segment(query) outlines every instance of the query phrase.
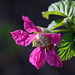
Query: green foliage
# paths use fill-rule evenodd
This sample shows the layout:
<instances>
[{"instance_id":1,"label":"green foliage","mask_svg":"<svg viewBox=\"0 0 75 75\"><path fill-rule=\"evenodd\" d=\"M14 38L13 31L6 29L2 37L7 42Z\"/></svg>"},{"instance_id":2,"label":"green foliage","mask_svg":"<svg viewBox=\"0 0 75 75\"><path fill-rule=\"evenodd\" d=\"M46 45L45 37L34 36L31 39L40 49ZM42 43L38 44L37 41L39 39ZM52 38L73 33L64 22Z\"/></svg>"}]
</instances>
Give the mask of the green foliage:
<instances>
[{"instance_id":1,"label":"green foliage","mask_svg":"<svg viewBox=\"0 0 75 75\"><path fill-rule=\"evenodd\" d=\"M70 31L68 33L64 34L64 35L61 42L59 46L60 47L58 51L59 53L59 55L62 61L67 60L73 57L74 55L75 57L75 1L69 0L64 0L66 1L61 0L61 1L53 3L49 6L48 11L43 12L42 14L44 18L49 19L49 16L52 15L57 15L65 17L64 19L60 19L52 21L47 28L50 32L55 33L59 32ZM53 30L58 27L63 26L64 24L66 28L69 28L67 29L63 29Z\"/></svg>"},{"instance_id":2,"label":"green foliage","mask_svg":"<svg viewBox=\"0 0 75 75\"><path fill-rule=\"evenodd\" d=\"M74 20L75 16L74 13L75 15L75 1L67 0L63 1L61 0L61 1L53 3L49 6L48 11L46 11L42 13L43 17L46 17L44 18L49 19L49 15L57 15L67 17L70 19L71 18L72 19L73 18Z\"/></svg>"},{"instance_id":3,"label":"green foliage","mask_svg":"<svg viewBox=\"0 0 75 75\"><path fill-rule=\"evenodd\" d=\"M71 20L70 20L67 18L65 18L64 21L65 27L69 29L70 31L75 32L75 22Z\"/></svg>"},{"instance_id":4,"label":"green foliage","mask_svg":"<svg viewBox=\"0 0 75 75\"><path fill-rule=\"evenodd\" d=\"M75 17L75 1L67 0L63 1L61 0L61 1L53 3L49 6L48 11L43 12L42 14L44 18L49 19L49 15L57 15L62 16L69 19L70 20L74 21ZM65 19L61 20L63 19L57 19L59 20L55 20L50 23L47 29L49 29L49 31L51 31L58 27L61 27L59 26L65 25L64 20ZM74 27L74 26L73 25L73 27Z\"/></svg>"},{"instance_id":5,"label":"green foliage","mask_svg":"<svg viewBox=\"0 0 75 75\"><path fill-rule=\"evenodd\" d=\"M47 28L50 32L51 31L60 26L63 26L64 24L64 20L60 19L54 21L52 21Z\"/></svg>"},{"instance_id":6,"label":"green foliage","mask_svg":"<svg viewBox=\"0 0 75 75\"><path fill-rule=\"evenodd\" d=\"M68 16L59 11L48 11L41 13L43 14L43 18L44 17L47 19L49 19L49 15L57 15L61 16L68 17Z\"/></svg>"},{"instance_id":7,"label":"green foliage","mask_svg":"<svg viewBox=\"0 0 75 75\"><path fill-rule=\"evenodd\" d=\"M71 56L75 56L75 39L74 41L75 37L74 33L69 32L69 33L64 34L64 35L61 42L59 46L60 47L58 51L59 53L60 58L62 61L67 60L71 58L73 57Z\"/></svg>"}]
</instances>

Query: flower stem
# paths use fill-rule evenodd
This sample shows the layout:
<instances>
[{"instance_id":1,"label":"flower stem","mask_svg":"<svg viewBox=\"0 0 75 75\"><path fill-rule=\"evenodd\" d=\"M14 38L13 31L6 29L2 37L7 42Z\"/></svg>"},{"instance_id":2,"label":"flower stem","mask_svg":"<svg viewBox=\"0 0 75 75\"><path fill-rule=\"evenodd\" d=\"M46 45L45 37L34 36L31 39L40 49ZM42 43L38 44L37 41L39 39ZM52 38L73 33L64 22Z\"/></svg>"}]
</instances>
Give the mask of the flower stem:
<instances>
[{"instance_id":1,"label":"flower stem","mask_svg":"<svg viewBox=\"0 0 75 75\"><path fill-rule=\"evenodd\" d=\"M68 32L70 30L68 29L59 29L51 31L53 33L64 32Z\"/></svg>"}]
</instances>

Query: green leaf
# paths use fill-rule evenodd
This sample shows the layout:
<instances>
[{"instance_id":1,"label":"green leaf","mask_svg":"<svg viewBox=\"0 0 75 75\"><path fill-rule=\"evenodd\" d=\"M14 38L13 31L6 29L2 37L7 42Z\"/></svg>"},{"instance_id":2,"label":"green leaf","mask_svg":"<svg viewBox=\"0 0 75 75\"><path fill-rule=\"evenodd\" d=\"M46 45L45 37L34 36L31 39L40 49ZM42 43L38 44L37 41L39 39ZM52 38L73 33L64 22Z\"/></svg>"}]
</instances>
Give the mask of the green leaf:
<instances>
[{"instance_id":1,"label":"green leaf","mask_svg":"<svg viewBox=\"0 0 75 75\"><path fill-rule=\"evenodd\" d=\"M64 35L61 42L59 46L60 47L58 51L59 52L58 55L59 55L61 60L64 61L64 60L68 60L74 56L75 56L75 40L74 42L75 35L72 33L71 32L64 34Z\"/></svg>"},{"instance_id":2,"label":"green leaf","mask_svg":"<svg viewBox=\"0 0 75 75\"><path fill-rule=\"evenodd\" d=\"M64 24L64 20L60 19L54 21L52 21L47 28L50 32L51 31L60 26L63 26Z\"/></svg>"},{"instance_id":3,"label":"green leaf","mask_svg":"<svg viewBox=\"0 0 75 75\"><path fill-rule=\"evenodd\" d=\"M69 13L72 1L70 0L65 0L65 14L68 15Z\"/></svg>"},{"instance_id":4,"label":"green leaf","mask_svg":"<svg viewBox=\"0 0 75 75\"><path fill-rule=\"evenodd\" d=\"M49 15L57 15L66 17L73 20L75 17L75 1L67 0L63 1L61 0L61 1L53 3L49 6L48 11L46 11L42 13L43 17L46 17L44 18L49 19Z\"/></svg>"},{"instance_id":5,"label":"green leaf","mask_svg":"<svg viewBox=\"0 0 75 75\"><path fill-rule=\"evenodd\" d=\"M63 13L65 13L65 2L61 1L60 1L59 5L60 9L59 11Z\"/></svg>"},{"instance_id":6,"label":"green leaf","mask_svg":"<svg viewBox=\"0 0 75 75\"><path fill-rule=\"evenodd\" d=\"M48 11L41 13L43 14L43 18L44 17L47 19L49 19L49 15L57 15L61 16L68 17L68 16L59 11Z\"/></svg>"}]
</instances>

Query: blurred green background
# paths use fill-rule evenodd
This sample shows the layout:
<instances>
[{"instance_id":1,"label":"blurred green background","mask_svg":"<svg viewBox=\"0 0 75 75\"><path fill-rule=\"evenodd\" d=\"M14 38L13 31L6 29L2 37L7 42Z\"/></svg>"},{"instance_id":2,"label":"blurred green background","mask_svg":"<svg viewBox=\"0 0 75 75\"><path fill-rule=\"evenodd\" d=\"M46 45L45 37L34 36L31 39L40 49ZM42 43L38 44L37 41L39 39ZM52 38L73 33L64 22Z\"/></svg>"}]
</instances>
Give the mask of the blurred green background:
<instances>
[{"instance_id":1,"label":"blurred green background","mask_svg":"<svg viewBox=\"0 0 75 75\"><path fill-rule=\"evenodd\" d=\"M11 35L10 32L12 32L12 31L21 29L24 30L23 26L23 22L22 17L23 15L27 16L33 21L36 26L38 26L47 27L48 25L52 20L60 18L59 16L50 16L50 20L46 20L46 19L42 17L41 13L42 11L46 11L49 5L52 3L59 1L60 0L0 0L0 75L75 75L75 59L74 57L71 59L67 61L64 61L63 63L63 67L61 68L52 67L50 66L46 63L45 63L44 67L43 67L39 70L38 70L30 63L29 62L29 56L32 51L34 48L30 47L33 45L30 45L26 47L24 47L16 45L15 41L13 40Z\"/></svg>"}]
</instances>

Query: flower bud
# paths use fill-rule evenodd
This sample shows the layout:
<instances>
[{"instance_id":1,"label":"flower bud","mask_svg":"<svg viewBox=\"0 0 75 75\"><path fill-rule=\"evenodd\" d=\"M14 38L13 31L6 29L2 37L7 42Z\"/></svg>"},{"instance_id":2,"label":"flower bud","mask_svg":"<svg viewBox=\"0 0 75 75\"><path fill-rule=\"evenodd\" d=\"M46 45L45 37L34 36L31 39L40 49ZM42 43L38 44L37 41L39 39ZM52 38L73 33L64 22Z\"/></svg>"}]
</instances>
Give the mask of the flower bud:
<instances>
[{"instance_id":1,"label":"flower bud","mask_svg":"<svg viewBox=\"0 0 75 75\"><path fill-rule=\"evenodd\" d=\"M70 30L75 32L75 23L71 20L70 20L67 18L65 18L64 21L65 27L69 29L70 29Z\"/></svg>"},{"instance_id":2,"label":"flower bud","mask_svg":"<svg viewBox=\"0 0 75 75\"><path fill-rule=\"evenodd\" d=\"M36 46L45 47L50 47L52 43L49 37L45 36L42 36L41 32L40 34L39 32L36 36L35 43L36 41Z\"/></svg>"}]
</instances>

